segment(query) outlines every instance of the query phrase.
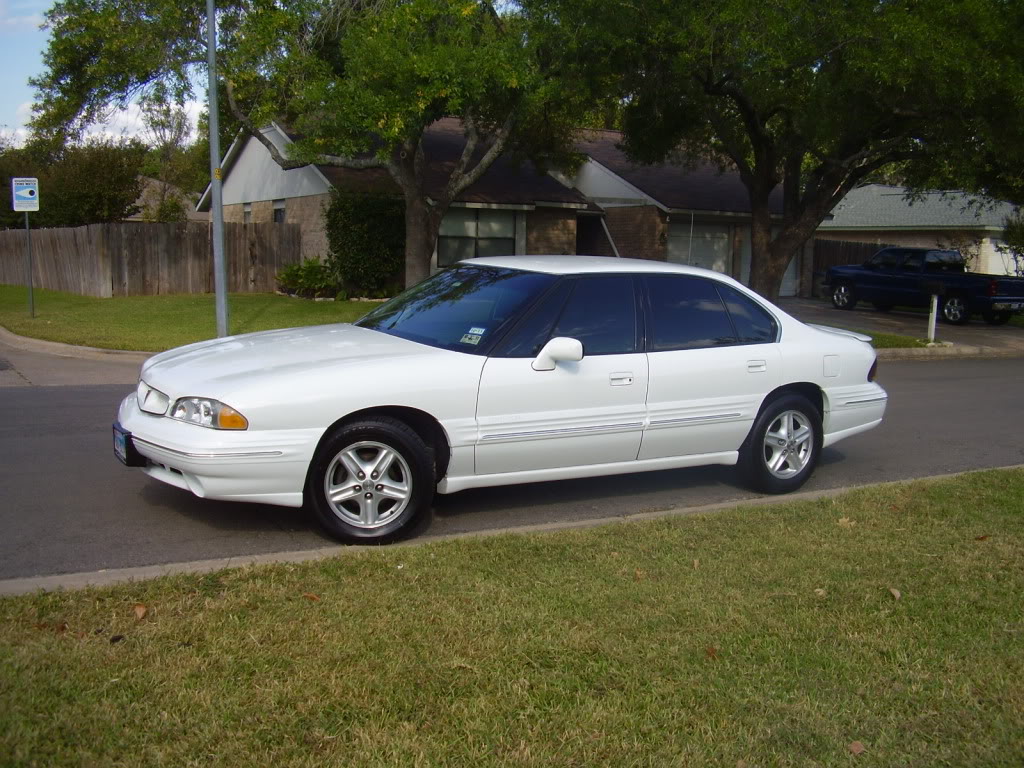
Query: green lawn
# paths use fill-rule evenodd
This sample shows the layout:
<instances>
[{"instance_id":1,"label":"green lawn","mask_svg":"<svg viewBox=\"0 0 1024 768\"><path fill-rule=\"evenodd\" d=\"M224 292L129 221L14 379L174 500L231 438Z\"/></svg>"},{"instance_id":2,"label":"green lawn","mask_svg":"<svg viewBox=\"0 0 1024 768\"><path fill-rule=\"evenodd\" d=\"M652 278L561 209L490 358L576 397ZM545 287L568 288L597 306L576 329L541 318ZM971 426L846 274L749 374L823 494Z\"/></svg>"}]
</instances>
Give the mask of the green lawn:
<instances>
[{"instance_id":1,"label":"green lawn","mask_svg":"<svg viewBox=\"0 0 1024 768\"><path fill-rule=\"evenodd\" d=\"M19 335L60 342L112 349L159 351L216 336L214 300L212 295L177 295L100 299L59 292L35 290L36 316L33 320L28 314L26 288L0 284L0 325ZM232 294L229 298L230 332L234 334L279 328L354 321L376 305L365 302L315 302L268 294ZM909 337L863 331L856 331L872 337L875 348L925 346L922 342Z\"/></svg>"},{"instance_id":2,"label":"green lawn","mask_svg":"<svg viewBox=\"0 0 1024 768\"><path fill-rule=\"evenodd\" d=\"M1024 763L1024 475L1017 469L854 492L838 498L537 535L506 535L352 551L332 560L169 577L117 587L0 599L0 754L5 765L248 766L1010 766Z\"/></svg>"},{"instance_id":3,"label":"green lawn","mask_svg":"<svg viewBox=\"0 0 1024 768\"><path fill-rule=\"evenodd\" d=\"M125 297L101 299L45 290L35 290L36 318L29 318L26 288L19 286L2 285L0 289L0 324L16 334L53 341L113 349L158 351L217 336L213 295L174 295ZM229 299L229 329L234 334L278 328L352 321L366 313L377 304L362 302L315 302L271 294L230 294Z\"/></svg>"}]
</instances>

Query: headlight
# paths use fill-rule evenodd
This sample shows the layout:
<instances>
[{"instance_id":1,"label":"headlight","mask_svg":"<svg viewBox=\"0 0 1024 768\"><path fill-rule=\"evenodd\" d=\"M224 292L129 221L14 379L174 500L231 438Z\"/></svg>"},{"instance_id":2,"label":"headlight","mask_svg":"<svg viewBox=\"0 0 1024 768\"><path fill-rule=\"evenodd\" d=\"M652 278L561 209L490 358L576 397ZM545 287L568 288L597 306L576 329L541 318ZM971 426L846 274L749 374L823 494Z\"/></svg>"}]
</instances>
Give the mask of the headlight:
<instances>
[{"instance_id":1,"label":"headlight","mask_svg":"<svg viewBox=\"0 0 1024 768\"><path fill-rule=\"evenodd\" d=\"M212 399L192 397L179 399L175 404L171 412L172 418L199 425L216 429L243 430L247 429L248 425L247 419L231 407Z\"/></svg>"}]
</instances>

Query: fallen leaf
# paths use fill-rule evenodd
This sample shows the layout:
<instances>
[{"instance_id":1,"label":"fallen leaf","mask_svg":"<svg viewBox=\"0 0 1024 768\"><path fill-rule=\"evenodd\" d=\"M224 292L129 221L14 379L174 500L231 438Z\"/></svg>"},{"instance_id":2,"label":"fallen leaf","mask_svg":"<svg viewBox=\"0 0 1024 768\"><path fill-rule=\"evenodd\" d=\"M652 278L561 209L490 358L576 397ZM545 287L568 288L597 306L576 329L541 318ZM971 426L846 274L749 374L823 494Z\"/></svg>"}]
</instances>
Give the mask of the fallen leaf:
<instances>
[{"instance_id":1,"label":"fallen leaf","mask_svg":"<svg viewBox=\"0 0 1024 768\"><path fill-rule=\"evenodd\" d=\"M708 646L706 649L706 654L708 658L713 659L717 659L718 655L718 649L713 646Z\"/></svg>"},{"instance_id":2,"label":"fallen leaf","mask_svg":"<svg viewBox=\"0 0 1024 768\"><path fill-rule=\"evenodd\" d=\"M814 592L818 597L825 597L827 593L825 589L821 588L818 588L814 590Z\"/></svg>"},{"instance_id":3,"label":"fallen leaf","mask_svg":"<svg viewBox=\"0 0 1024 768\"><path fill-rule=\"evenodd\" d=\"M745 760L741 759L737 761L736 768L748 768L748 765Z\"/></svg>"},{"instance_id":4,"label":"fallen leaf","mask_svg":"<svg viewBox=\"0 0 1024 768\"><path fill-rule=\"evenodd\" d=\"M897 601L901 599L901 592L898 590L894 588L890 588L889 590L890 592Z\"/></svg>"},{"instance_id":5,"label":"fallen leaf","mask_svg":"<svg viewBox=\"0 0 1024 768\"><path fill-rule=\"evenodd\" d=\"M646 573L641 569L636 569L634 575L634 580L638 582L646 578Z\"/></svg>"},{"instance_id":6,"label":"fallen leaf","mask_svg":"<svg viewBox=\"0 0 1024 768\"><path fill-rule=\"evenodd\" d=\"M847 517L842 517L837 520L837 524L842 527L849 528L853 527L856 523Z\"/></svg>"},{"instance_id":7,"label":"fallen leaf","mask_svg":"<svg viewBox=\"0 0 1024 768\"><path fill-rule=\"evenodd\" d=\"M114 644L119 643L125 639L125 635L113 635L110 639L109 643Z\"/></svg>"},{"instance_id":8,"label":"fallen leaf","mask_svg":"<svg viewBox=\"0 0 1024 768\"><path fill-rule=\"evenodd\" d=\"M694 559L693 562L693 566L694 570L700 569L699 568L700 564L700 560L698 559Z\"/></svg>"},{"instance_id":9,"label":"fallen leaf","mask_svg":"<svg viewBox=\"0 0 1024 768\"><path fill-rule=\"evenodd\" d=\"M989 539L989 535L985 534L987 535L982 535L975 537L976 542L977 541L984 541Z\"/></svg>"},{"instance_id":10,"label":"fallen leaf","mask_svg":"<svg viewBox=\"0 0 1024 768\"><path fill-rule=\"evenodd\" d=\"M134 612L138 621L143 620L146 616L148 612L147 607L143 604L139 603L134 606Z\"/></svg>"},{"instance_id":11,"label":"fallen leaf","mask_svg":"<svg viewBox=\"0 0 1024 768\"><path fill-rule=\"evenodd\" d=\"M859 741L855 741L850 743L848 747L849 751L855 755L861 755L865 750L865 746Z\"/></svg>"},{"instance_id":12,"label":"fallen leaf","mask_svg":"<svg viewBox=\"0 0 1024 768\"><path fill-rule=\"evenodd\" d=\"M311 601L316 602L321 600L321 598L315 594L311 593L303 593L303 597Z\"/></svg>"}]
</instances>

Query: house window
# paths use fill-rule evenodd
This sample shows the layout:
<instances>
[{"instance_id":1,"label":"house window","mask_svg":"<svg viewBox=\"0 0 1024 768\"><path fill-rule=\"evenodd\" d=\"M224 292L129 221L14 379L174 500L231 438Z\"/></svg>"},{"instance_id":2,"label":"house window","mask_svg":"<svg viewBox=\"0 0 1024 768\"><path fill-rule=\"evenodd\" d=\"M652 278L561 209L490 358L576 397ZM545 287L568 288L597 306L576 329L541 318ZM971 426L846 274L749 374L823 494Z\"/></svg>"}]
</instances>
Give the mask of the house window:
<instances>
[{"instance_id":1,"label":"house window","mask_svg":"<svg viewBox=\"0 0 1024 768\"><path fill-rule=\"evenodd\" d=\"M252 221L252 203L243 203L243 224L250 224Z\"/></svg>"},{"instance_id":2,"label":"house window","mask_svg":"<svg viewBox=\"0 0 1024 768\"><path fill-rule=\"evenodd\" d=\"M515 213L511 211L480 209L451 208L441 222L437 251L437 263L439 267L449 266L461 260L489 256L515 255Z\"/></svg>"},{"instance_id":3,"label":"house window","mask_svg":"<svg viewBox=\"0 0 1024 768\"><path fill-rule=\"evenodd\" d=\"M285 200L281 199L273 201L273 223L285 223Z\"/></svg>"}]
</instances>

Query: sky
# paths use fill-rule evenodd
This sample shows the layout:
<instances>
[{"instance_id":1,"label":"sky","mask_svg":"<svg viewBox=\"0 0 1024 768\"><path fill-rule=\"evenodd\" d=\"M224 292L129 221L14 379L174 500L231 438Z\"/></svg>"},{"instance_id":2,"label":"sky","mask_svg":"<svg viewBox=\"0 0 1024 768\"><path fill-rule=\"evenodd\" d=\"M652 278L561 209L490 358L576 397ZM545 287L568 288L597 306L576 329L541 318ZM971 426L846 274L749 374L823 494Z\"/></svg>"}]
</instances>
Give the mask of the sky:
<instances>
[{"instance_id":1,"label":"sky","mask_svg":"<svg viewBox=\"0 0 1024 768\"><path fill-rule=\"evenodd\" d=\"M40 75L43 71L42 55L49 38L49 32L40 29L45 11L53 5L54 0L0 0L0 132L12 138L17 143L21 143L27 135L26 125L31 117L31 108L34 98L34 90L28 84L28 78ZM106 124L96 126L88 132L117 136L138 136L145 139L145 131L138 108L131 108L127 111L114 114ZM194 127L202 105L193 101L186 106Z\"/></svg>"}]
</instances>

